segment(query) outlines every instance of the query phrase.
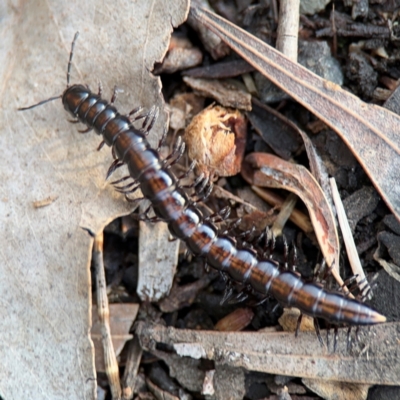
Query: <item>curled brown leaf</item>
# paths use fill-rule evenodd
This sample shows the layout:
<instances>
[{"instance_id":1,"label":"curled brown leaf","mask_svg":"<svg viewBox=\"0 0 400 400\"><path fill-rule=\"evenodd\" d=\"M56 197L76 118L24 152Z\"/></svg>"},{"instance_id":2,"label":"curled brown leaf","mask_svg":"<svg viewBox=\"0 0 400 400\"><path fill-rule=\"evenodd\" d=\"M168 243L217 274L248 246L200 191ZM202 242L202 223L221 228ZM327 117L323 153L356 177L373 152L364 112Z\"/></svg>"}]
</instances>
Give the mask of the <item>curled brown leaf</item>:
<instances>
[{"instance_id":1,"label":"curled brown leaf","mask_svg":"<svg viewBox=\"0 0 400 400\"><path fill-rule=\"evenodd\" d=\"M246 157L242 167L242 176L252 185L284 189L294 193L301 198L308 210L321 250L328 265L334 265L332 273L339 284L343 286L343 281L338 272L339 250L339 241L333 215L323 191L315 179L305 167L287 162L271 154L263 153L252 153Z\"/></svg>"}]
</instances>

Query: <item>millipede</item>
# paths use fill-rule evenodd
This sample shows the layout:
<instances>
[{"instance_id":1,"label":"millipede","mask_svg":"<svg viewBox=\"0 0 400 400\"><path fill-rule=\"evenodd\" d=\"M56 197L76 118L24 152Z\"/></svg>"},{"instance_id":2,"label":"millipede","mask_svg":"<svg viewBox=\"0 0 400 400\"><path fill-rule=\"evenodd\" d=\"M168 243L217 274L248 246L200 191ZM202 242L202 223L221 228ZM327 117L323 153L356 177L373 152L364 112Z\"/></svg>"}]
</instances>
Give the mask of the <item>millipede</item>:
<instances>
[{"instance_id":1,"label":"millipede","mask_svg":"<svg viewBox=\"0 0 400 400\"><path fill-rule=\"evenodd\" d=\"M144 197L149 200L157 219L167 223L171 234L185 243L193 255L204 258L207 264L229 277L233 281L249 287L262 296L271 295L282 305L297 307L302 313L315 318L321 318L335 325L344 324L351 326L370 325L385 322L386 318L359 300L348 297L341 292L329 291L314 282L305 282L297 272L280 268L279 264L269 258L264 259L253 249L238 245L235 237L225 232L220 232L211 218L204 218L195 201L189 198L184 187L180 185L179 180L169 168L171 163L161 159L159 151L151 147L146 136L154 124L157 112L153 110L144 115L138 115L138 108L127 115L120 114L114 105L115 92L110 102L101 98L101 89L97 95L86 86L81 84L70 85L70 73L75 43L78 36L76 32L71 48L67 70L67 86L63 93L28 107L18 109L27 110L60 98L67 112L87 127L86 132L93 130L102 137L102 143L111 147L115 160L109 170L109 175L117 168L126 163L130 175L113 183L119 183L131 177L132 182L118 188L123 193L132 193L140 188ZM207 184L203 181L197 180L194 185L200 185L198 192L204 191ZM145 118L141 129L135 128L133 123L140 118ZM184 145L179 145L174 148L177 159L183 151Z\"/></svg>"}]
</instances>

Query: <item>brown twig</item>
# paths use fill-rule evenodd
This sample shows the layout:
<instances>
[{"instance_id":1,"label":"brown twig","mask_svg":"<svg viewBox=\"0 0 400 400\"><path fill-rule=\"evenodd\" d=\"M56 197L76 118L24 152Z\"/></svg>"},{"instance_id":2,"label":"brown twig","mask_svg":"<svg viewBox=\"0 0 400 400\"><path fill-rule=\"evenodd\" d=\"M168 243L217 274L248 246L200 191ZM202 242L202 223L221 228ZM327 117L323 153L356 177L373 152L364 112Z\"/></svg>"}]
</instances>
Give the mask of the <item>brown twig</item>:
<instances>
[{"instance_id":1,"label":"brown twig","mask_svg":"<svg viewBox=\"0 0 400 400\"><path fill-rule=\"evenodd\" d=\"M94 242L93 259L93 264L95 269L96 283L97 307L99 319L101 323L101 329L104 353L104 360L106 373L108 378L112 395L112 399L116 400L121 398L121 387L119 377L119 369L112 341L109 320L109 308L106 287L105 275L103 257L103 233L102 233L95 236Z\"/></svg>"}]
</instances>

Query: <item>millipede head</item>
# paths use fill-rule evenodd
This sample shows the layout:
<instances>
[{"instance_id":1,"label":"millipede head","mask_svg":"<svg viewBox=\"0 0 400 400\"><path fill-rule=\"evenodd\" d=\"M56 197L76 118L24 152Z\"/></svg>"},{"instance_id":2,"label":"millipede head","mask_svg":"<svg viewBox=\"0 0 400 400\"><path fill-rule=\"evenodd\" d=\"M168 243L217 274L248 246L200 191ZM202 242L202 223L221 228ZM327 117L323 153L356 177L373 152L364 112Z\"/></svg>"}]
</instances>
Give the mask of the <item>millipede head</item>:
<instances>
[{"instance_id":1,"label":"millipede head","mask_svg":"<svg viewBox=\"0 0 400 400\"><path fill-rule=\"evenodd\" d=\"M73 86L68 86L62 95L62 102L66 111L68 111L71 115L75 116L81 104L89 95L89 91L86 86L82 85L71 85Z\"/></svg>"}]
</instances>

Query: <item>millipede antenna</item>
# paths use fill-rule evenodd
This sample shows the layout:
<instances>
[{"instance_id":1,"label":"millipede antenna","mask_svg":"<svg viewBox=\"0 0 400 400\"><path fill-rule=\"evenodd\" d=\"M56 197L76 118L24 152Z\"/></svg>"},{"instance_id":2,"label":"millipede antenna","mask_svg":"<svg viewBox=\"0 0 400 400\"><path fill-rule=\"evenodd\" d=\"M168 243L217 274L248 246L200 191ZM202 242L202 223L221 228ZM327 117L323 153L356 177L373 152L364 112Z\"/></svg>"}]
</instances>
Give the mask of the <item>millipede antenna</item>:
<instances>
[{"instance_id":1,"label":"millipede antenna","mask_svg":"<svg viewBox=\"0 0 400 400\"><path fill-rule=\"evenodd\" d=\"M74 52L75 44L79 36L79 31L77 31L74 36L74 38L71 45L71 50L70 52L68 65L67 70L67 87L69 87L70 83L70 73L72 62L72 60Z\"/></svg>"},{"instance_id":2,"label":"millipede antenna","mask_svg":"<svg viewBox=\"0 0 400 400\"><path fill-rule=\"evenodd\" d=\"M74 38L71 45L71 50L69 55L69 59L67 69L67 89L70 85L70 74L75 45L76 42L79 36L79 31L77 31L74 36ZM18 111L22 111L29 110L55 100L62 98L62 94L57 96L51 97L38 103L31 105L32 106L18 108Z\"/></svg>"}]
</instances>

